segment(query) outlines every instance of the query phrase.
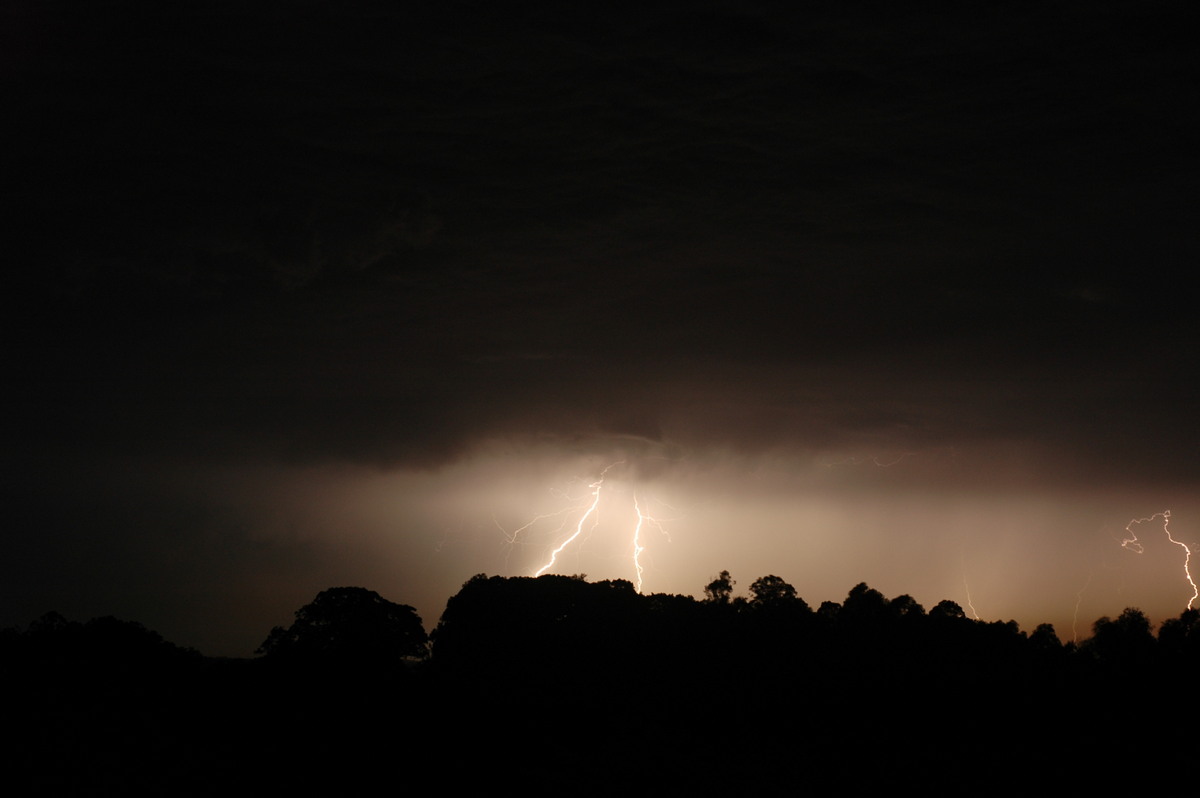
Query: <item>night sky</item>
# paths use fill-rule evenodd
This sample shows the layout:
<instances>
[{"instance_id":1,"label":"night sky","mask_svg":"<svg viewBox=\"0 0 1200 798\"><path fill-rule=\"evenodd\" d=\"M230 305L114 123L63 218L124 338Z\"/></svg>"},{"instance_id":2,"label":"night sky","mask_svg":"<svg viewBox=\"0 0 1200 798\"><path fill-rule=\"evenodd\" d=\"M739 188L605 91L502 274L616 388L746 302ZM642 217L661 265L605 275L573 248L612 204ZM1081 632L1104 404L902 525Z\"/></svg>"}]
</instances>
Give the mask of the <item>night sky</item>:
<instances>
[{"instance_id":1,"label":"night sky","mask_svg":"<svg viewBox=\"0 0 1200 798\"><path fill-rule=\"evenodd\" d=\"M533 575L598 497L596 511L549 571L634 580L635 505L662 522L642 525L642 591L696 594L723 568L745 589L758 575L781 575L814 607L863 581L890 597L907 593L929 607L948 597L982 619L1054 624L1063 639L1088 636L1093 620L1136 605L1157 623L1184 610L1193 593L1173 537L1200 548L1197 394L1197 128L1189 119L1200 77L1194 4L1182 2L871 3L605 3L592 12L552 3L248 2L160 3L24 0L0 8L0 60L7 144L3 149L5 395L4 553L0 556L0 626L22 626L50 609L76 620L116 614L208 654L244 656L324 587L356 584L415 607L431 629L448 600L472 574ZM1144 554L1120 545L1136 518Z\"/></svg>"}]
</instances>

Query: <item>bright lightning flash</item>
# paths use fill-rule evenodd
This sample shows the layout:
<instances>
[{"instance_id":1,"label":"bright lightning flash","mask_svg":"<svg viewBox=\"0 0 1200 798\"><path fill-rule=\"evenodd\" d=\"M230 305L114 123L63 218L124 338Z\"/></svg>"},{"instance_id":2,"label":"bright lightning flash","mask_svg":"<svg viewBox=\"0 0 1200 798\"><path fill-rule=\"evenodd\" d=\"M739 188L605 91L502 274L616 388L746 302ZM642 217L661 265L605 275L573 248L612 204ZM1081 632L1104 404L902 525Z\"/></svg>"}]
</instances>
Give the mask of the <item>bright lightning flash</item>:
<instances>
[{"instance_id":1,"label":"bright lightning flash","mask_svg":"<svg viewBox=\"0 0 1200 798\"><path fill-rule=\"evenodd\" d=\"M1133 519L1128 523L1125 529L1129 536L1120 542L1123 547L1137 554L1143 554L1144 547L1133 530L1133 526L1150 522L1157 518L1163 518L1162 528L1170 543L1182 547L1185 553L1184 570L1185 576L1188 582L1193 588L1193 593L1187 604L1186 609L1192 609L1193 604L1200 595L1200 591L1190 572L1190 559L1192 552L1186 544L1173 538L1169 529L1170 510L1168 509L1145 518Z\"/></svg>"},{"instance_id":2,"label":"bright lightning flash","mask_svg":"<svg viewBox=\"0 0 1200 798\"><path fill-rule=\"evenodd\" d=\"M534 577L540 576L554 566L558 556L561 552L581 535L587 519L595 514L599 503L605 477L611 468L623 461L619 461L606 467L597 480L588 486L592 491L592 501L584 514L580 517L573 534L552 551L549 559L542 567L535 572ZM591 528L595 527L596 523L594 521Z\"/></svg>"},{"instance_id":3,"label":"bright lightning flash","mask_svg":"<svg viewBox=\"0 0 1200 798\"><path fill-rule=\"evenodd\" d=\"M640 556L644 549L641 542L641 533L643 526L647 523L654 525L670 541L670 537L660 521L649 515L643 510L634 493L633 502L638 518L633 537L633 559L636 575L636 589L640 593L642 589L643 573L643 567L640 560Z\"/></svg>"},{"instance_id":4,"label":"bright lightning flash","mask_svg":"<svg viewBox=\"0 0 1200 798\"><path fill-rule=\"evenodd\" d=\"M626 462L622 460L612 463L603 469L597 479L588 485L589 493L581 499L568 499L572 504L558 511L537 516L510 534L506 532L507 542L511 545L516 543L521 534L543 520L550 518L564 518L555 534L566 534L565 538L551 551L547 560L532 574L536 577L551 571L556 565L559 555L587 532L594 530L599 523L599 509L606 479L610 470ZM636 491L633 495L633 507L637 518L632 537L632 562L637 592L642 591L644 568L641 557L645 549L643 534L648 525L654 527L665 536L670 539L662 522L647 512L644 500L640 502ZM580 513L572 528L568 520L576 511Z\"/></svg>"}]
</instances>

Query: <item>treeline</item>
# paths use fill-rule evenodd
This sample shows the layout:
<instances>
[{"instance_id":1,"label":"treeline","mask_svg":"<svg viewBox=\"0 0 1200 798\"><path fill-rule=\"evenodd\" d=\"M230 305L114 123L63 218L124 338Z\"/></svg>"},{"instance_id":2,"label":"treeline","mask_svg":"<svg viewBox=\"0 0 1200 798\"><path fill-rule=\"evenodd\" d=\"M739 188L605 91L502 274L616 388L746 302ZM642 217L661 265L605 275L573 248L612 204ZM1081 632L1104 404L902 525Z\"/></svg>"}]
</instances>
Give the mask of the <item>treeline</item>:
<instances>
[{"instance_id":1,"label":"treeline","mask_svg":"<svg viewBox=\"0 0 1200 798\"><path fill-rule=\"evenodd\" d=\"M1135 728L1138 744L1195 748L1195 676L1200 673L1200 612L1189 610L1155 629L1137 608L1095 622L1092 636L1078 645L1062 642L1049 624L1024 633L1015 622L973 621L951 600L926 609L908 595L889 598L861 583L842 601L809 606L784 579L771 575L753 581L747 597L734 597L731 575L724 571L706 586L703 597L638 593L627 580L588 582L583 576L473 577L451 599L429 635L414 609L360 587L330 588L296 612L293 624L269 631L255 659L220 661L173 645L138 624L109 618L76 624L51 612L25 629L0 632L0 669L11 691L5 718L16 733L4 770L10 780L51 795L149 788L175 794L212 794L232 783L272 791L355 793L406 768L451 757L460 782L498 778L530 784L569 784L576 794L635 787L679 790L778 786L802 772L842 779L845 791L905 783L949 790L971 780L973 794L1015 789L1035 769L1041 784L1078 788L1090 778L1078 765Z\"/></svg>"},{"instance_id":2,"label":"treeline","mask_svg":"<svg viewBox=\"0 0 1200 798\"><path fill-rule=\"evenodd\" d=\"M906 668L935 661L1029 675L1065 667L1096 673L1126 673L1135 668L1194 668L1200 666L1200 610L1190 609L1162 623L1157 632L1141 610L1127 607L1117 618L1102 617L1092 624L1092 636L1078 644L1062 642L1051 624L1042 624L1027 634L1014 622L971 620L958 603L945 599L928 610L907 594L889 599L863 582L852 588L841 604L827 600L814 609L782 578L769 574L753 581L747 597L733 595L734 582L726 570L705 586L703 598L666 594L639 594L628 580L587 581L585 576L508 577L476 575L452 597L430 635L413 607L388 601L373 591L357 587L330 588L296 612L292 626L272 629L257 652L264 662L295 667L314 665L414 673L414 667L463 677L479 670L522 668L533 663L584 660L578 666L595 669L653 656L658 661L734 662L804 669ZM205 659L198 652L176 646L138 623L104 616L79 624L51 611L22 630L0 629L0 651L5 669L50 672L79 667L110 673L147 673L153 669L200 665Z\"/></svg>"},{"instance_id":3,"label":"treeline","mask_svg":"<svg viewBox=\"0 0 1200 798\"><path fill-rule=\"evenodd\" d=\"M662 662L719 662L735 668L778 668L787 673L829 671L827 675L868 671L883 679L927 667L960 667L975 674L992 671L1010 678L1047 678L1067 668L1076 673L1125 673L1137 668L1194 668L1200 665L1200 611L1188 610L1162 624L1156 636L1147 617L1137 608L1128 608L1116 619L1104 617L1093 624L1093 636L1078 645L1062 642L1051 624L1043 624L1027 634L1013 621L984 622L968 618L960 605L947 599L927 610L908 594L889 599L863 582L853 587L842 604L827 600L814 609L785 580L770 574L752 582L749 597L734 597L730 573L722 572L704 589L704 598L661 594L641 595L625 580L590 583L582 576L505 577L477 575L450 600L432 636L432 663L453 671L505 668L537 661L582 659L591 664L637 656Z\"/></svg>"}]
</instances>

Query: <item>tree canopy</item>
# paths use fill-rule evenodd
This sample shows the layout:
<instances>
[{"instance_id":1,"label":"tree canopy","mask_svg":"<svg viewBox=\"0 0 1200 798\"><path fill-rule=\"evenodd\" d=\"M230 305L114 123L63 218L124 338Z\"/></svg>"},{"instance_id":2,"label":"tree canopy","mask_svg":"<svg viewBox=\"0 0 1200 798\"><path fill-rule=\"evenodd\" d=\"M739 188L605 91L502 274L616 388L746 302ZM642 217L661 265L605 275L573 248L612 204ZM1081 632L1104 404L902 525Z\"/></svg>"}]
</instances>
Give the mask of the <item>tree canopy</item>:
<instances>
[{"instance_id":1,"label":"tree canopy","mask_svg":"<svg viewBox=\"0 0 1200 798\"><path fill-rule=\"evenodd\" d=\"M730 604L732 597L733 587L736 583L731 577L729 571L723 570L716 578L706 586L704 590L707 602L718 604Z\"/></svg>"},{"instance_id":2,"label":"tree canopy","mask_svg":"<svg viewBox=\"0 0 1200 798\"><path fill-rule=\"evenodd\" d=\"M795 588L780 577L773 575L767 575L757 579L751 584L750 591L753 597L752 604L760 606L770 606L784 604L797 599L797 593Z\"/></svg>"},{"instance_id":3,"label":"tree canopy","mask_svg":"<svg viewBox=\"0 0 1200 798\"><path fill-rule=\"evenodd\" d=\"M388 601L375 592L361 587L336 587L320 592L313 601L296 611L294 623L289 628L275 627L257 651L273 659L318 659L344 661L398 662L407 657L423 657L427 652L428 639L421 620L413 607Z\"/></svg>"}]
</instances>

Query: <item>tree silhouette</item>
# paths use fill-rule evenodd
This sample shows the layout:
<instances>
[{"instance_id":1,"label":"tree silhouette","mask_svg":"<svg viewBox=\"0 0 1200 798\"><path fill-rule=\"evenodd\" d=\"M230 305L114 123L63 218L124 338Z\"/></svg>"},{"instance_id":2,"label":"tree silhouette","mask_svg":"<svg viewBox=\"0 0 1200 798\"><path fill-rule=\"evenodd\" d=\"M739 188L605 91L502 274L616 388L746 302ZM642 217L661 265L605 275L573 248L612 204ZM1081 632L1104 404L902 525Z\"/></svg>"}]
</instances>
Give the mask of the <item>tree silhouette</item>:
<instances>
[{"instance_id":1,"label":"tree silhouette","mask_svg":"<svg viewBox=\"0 0 1200 798\"><path fill-rule=\"evenodd\" d=\"M966 615L963 609L958 603L948 599L939 602L929 613L929 617L940 619L966 619Z\"/></svg>"},{"instance_id":2,"label":"tree silhouette","mask_svg":"<svg viewBox=\"0 0 1200 798\"><path fill-rule=\"evenodd\" d=\"M259 653L276 660L319 660L349 662L397 663L407 657L424 657L427 651L427 636L420 618L413 607L387 601L375 592L359 587L339 587L321 591L312 602L296 611L295 621L289 628L275 627L259 649Z\"/></svg>"},{"instance_id":3,"label":"tree silhouette","mask_svg":"<svg viewBox=\"0 0 1200 798\"><path fill-rule=\"evenodd\" d=\"M1152 625L1141 610L1131 607L1125 609L1115 621L1106 616L1099 619L1093 624L1093 637L1088 642L1088 647L1097 659L1105 664L1124 669L1147 665L1156 652L1156 642L1152 632Z\"/></svg>"},{"instance_id":4,"label":"tree silhouette","mask_svg":"<svg viewBox=\"0 0 1200 798\"><path fill-rule=\"evenodd\" d=\"M1165 656L1190 660L1200 660L1200 610L1191 609L1183 611L1178 618L1167 619L1160 627L1158 635L1159 648Z\"/></svg>"},{"instance_id":5,"label":"tree silhouette","mask_svg":"<svg viewBox=\"0 0 1200 798\"><path fill-rule=\"evenodd\" d=\"M781 578L774 575L767 575L757 579L751 584L750 591L753 597L750 603L757 606L777 606L786 604L797 599L796 589Z\"/></svg>"},{"instance_id":6,"label":"tree silhouette","mask_svg":"<svg viewBox=\"0 0 1200 798\"><path fill-rule=\"evenodd\" d=\"M1049 623L1043 623L1038 625L1035 629L1029 636L1029 641L1033 648L1038 651L1057 651L1062 648L1062 644L1053 625Z\"/></svg>"},{"instance_id":7,"label":"tree silhouette","mask_svg":"<svg viewBox=\"0 0 1200 798\"><path fill-rule=\"evenodd\" d=\"M843 620L851 623L868 625L878 623L887 617L888 600L878 591L863 583L859 583L851 589L842 605L840 616Z\"/></svg>"},{"instance_id":8,"label":"tree silhouette","mask_svg":"<svg viewBox=\"0 0 1200 798\"><path fill-rule=\"evenodd\" d=\"M888 608L895 614L902 617L920 617L925 615L925 608L911 596L907 594L903 594L892 599L888 603Z\"/></svg>"},{"instance_id":9,"label":"tree silhouette","mask_svg":"<svg viewBox=\"0 0 1200 798\"><path fill-rule=\"evenodd\" d=\"M831 625L835 623L841 612L842 606L836 602L829 600L821 602L816 612L817 617L823 621L826 625Z\"/></svg>"},{"instance_id":10,"label":"tree silhouette","mask_svg":"<svg viewBox=\"0 0 1200 798\"><path fill-rule=\"evenodd\" d=\"M706 586L704 590L707 602L715 604L728 605L732 599L733 586L736 582L732 580L730 574L727 570L723 570L715 579Z\"/></svg>"}]
</instances>

